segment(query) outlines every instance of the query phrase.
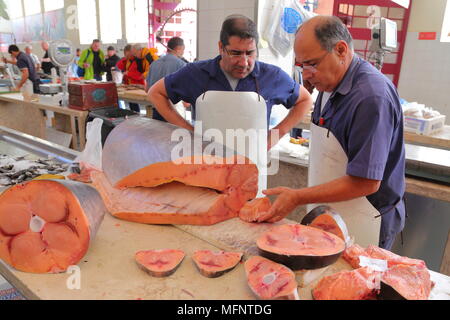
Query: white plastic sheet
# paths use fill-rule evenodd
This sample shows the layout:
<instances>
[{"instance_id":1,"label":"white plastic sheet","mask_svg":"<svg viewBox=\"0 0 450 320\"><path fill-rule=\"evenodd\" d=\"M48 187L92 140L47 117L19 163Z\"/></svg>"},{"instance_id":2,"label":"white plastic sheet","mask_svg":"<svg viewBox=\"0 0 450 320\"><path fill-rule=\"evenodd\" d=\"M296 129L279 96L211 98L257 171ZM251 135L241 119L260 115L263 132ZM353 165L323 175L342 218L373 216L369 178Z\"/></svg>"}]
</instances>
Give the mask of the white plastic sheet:
<instances>
[{"instance_id":1,"label":"white plastic sheet","mask_svg":"<svg viewBox=\"0 0 450 320\"><path fill-rule=\"evenodd\" d=\"M97 170L102 171L102 140L101 131L103 123L102 119L97 118L87 124L87 141L86 146L84 150L81 155L76 158L74 162L78 163L83 164L83 168L84 167L92 168Z\"/></svg>"},{"instance_id":2,"label":"white plastic sheet","mask_svg":"<svg viewBox=\"0 0 450 320\"><path fill-rule=\"evenodd\" d=\"M274 10L272 10L272 14L269 20L270 22L263 34L264 39L280 54L284 57L292 50L296 32L300 25L315 15L314 13L310 12L303 8L298 0L278 0L274 6Z\"/></svg>"}]
</instances>

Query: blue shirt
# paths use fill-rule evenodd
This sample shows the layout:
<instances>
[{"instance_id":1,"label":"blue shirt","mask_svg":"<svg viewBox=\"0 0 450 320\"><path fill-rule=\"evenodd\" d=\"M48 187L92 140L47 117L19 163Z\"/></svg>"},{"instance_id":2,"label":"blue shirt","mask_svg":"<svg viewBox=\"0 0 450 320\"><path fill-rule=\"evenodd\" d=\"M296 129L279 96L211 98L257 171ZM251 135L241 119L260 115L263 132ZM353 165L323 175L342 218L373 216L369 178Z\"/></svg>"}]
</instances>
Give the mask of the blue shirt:
<instances>
[{"instance_id":1,"label":"blue shirt","mask_svg":"<svg viewBox=\"0 0 450 320\"><path fill-rule=\"evenodd\" d=\"M149 88L155 84L159 80L171 74L176 72L184 67L186 64L184 61L172 54L166 54L166 55L153 62L147 77L147 83Z\"/></svg>"},{"instance_id":2,"label":"blue shirt","mask_svg":"<svg viewBox=\"0 0 450 320\"><path fill-rule=\"evenodd\" d=\"M214 59L187 64L184 68L173 74L166 77L165 82L166 89L171 102L175 104L182 100L191 104L193 108L193 119L195 119L195 105L197 98L207 91L233 91L219 64L221 57L219 56ZM278 67L268 64L262 62L256 61L254 69L246 78L240 80L235 91L248 92L257 92L265 99L267 107L267 123L269 123L271 112L273 105L281 104L288 108L294 106L299 97L299 84L294 81L288 74Z\"/></svg>"},{"instance_id":3,"label":"blue shirt","mask_svg":"<svg viewBox=\"0 0 450 320\"><path fill-rule=\"evenodd\" d=\"M404 228L405 211L404 204L402 200L405 192L405 151L403 135L403 115L399 97L397 91L392 82L377 70L369 63L355 56L348 71L341 82L331 96L321 113L320 109L323 92L317 99L312 118L315 124L319 126L320 118L324 119L324 127L328 129L334 134L348 157L347 175L381 181L381 186L378 192L367 197L370 203L383 215L381 235L381 241L395 236Z\"/></svg>"},{"instance_id":4,"label":"blue shirt","mask_svg":"<svg viewBox=\"0 0 450 320\"><path fill-rule=\"evenodd\" d=\"M28 79L33 82L35 82L39 80L35 69L34 62L33 62L31 57L22 52L20 52L16 59L17 61L16 66L21 70L27 68L29 73Z\"/></svg>"}]
</instances>

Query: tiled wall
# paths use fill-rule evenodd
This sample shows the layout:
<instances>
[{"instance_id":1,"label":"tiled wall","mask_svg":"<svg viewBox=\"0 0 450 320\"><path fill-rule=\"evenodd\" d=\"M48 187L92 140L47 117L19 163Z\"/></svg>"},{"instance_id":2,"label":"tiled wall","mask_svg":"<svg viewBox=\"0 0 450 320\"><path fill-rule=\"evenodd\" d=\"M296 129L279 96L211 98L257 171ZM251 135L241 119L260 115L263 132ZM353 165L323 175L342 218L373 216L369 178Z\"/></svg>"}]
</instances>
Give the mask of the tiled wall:
<instances>
[{"instance_id":1,"label":"tiled wall","mask_svg":"<svg viewBox=\"0 0 450 320\"><path fill-rule=\"evenodd\" d=\"M399 90L400 96L408 101L416 101L427 105L450 117L450 97L449 93L450 85L450 43L441 43L439 33L436 40L418 40L418 32L408 32L403 59L399 85Z\"/></svg>"},{"instance_id":2,"label":"tiled wall","mask_svg":"<svg viewBox=\"0 0 450 320\"><path fill-rule=\"evenodd\" d=\"M257 0L198 0L198 36L198 54L199 60L210 59L218 55L218 45L221 26L226 16L233 14L242 14L256 21L256 16Z\"/></svg>"}]
</instances>

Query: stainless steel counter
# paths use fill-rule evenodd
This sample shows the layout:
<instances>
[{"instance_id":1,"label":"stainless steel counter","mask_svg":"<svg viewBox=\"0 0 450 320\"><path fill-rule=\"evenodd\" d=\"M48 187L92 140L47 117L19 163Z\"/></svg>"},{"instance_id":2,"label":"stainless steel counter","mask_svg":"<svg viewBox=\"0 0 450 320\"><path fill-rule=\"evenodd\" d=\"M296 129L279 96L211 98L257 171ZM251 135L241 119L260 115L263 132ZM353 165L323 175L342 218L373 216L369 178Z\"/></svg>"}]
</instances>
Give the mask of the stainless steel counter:
<instances>
[{"instance_id":1,"label":"stainless steel counter","mask_svg":"<svg viewBox=\"0 0 450 320\"><path fill-rule=\"evenodd\" d=\"M76 151L50 142L24 133L1 126L0 127L0 154L5 154L11 156L22 156L30 154L37 157L52 158L63 163L72 163L73 161L80 153Z\"/></svg>"}]
</instances>

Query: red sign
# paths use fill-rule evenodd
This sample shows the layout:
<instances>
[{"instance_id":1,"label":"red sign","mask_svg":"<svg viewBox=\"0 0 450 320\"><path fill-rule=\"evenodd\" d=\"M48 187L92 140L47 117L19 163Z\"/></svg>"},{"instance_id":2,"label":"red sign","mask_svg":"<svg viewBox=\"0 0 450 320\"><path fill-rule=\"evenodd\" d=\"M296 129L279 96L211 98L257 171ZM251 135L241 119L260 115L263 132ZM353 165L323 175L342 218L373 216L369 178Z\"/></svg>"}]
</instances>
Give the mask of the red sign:
<instances>
[{"instance_id":1,"label":"red sign","mask_svg":"<svg viewBox=\"0 0 450 320\"><path fill-rule=\"evenodd\" d=\"M420 32L419 35L419 40L436 40L437 38L437 33L435 32Z\"/></svg>"}]
</instances>

